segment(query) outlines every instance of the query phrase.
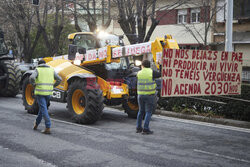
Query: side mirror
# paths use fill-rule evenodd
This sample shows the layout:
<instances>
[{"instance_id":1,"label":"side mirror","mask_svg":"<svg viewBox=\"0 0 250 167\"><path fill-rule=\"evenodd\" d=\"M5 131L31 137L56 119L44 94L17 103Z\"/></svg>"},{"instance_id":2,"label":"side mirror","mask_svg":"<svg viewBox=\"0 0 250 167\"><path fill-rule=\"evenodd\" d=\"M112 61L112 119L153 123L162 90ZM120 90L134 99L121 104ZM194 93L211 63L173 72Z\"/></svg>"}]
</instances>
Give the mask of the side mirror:
<instances>
[{"instance_id":1,"label":"side mirror","mask_svg":"<svg viewBox=\"0 0 250 167\"><path fill-rule=\"evenodd\" d=\"M78 49L79 54L86 54L86 48L80 47Z\"/></svg>"},{"instance_id":2,"label":"side mirror","mask_svg":"<svg viewBox=\"0 0 250 167\"><path fill-rule=\"evenodd\" d=\"M69 44L68 53L68 59L71 60L75 60L75 58L77 50L77 46L72 44Z\"/></svg>"}]
</instances>

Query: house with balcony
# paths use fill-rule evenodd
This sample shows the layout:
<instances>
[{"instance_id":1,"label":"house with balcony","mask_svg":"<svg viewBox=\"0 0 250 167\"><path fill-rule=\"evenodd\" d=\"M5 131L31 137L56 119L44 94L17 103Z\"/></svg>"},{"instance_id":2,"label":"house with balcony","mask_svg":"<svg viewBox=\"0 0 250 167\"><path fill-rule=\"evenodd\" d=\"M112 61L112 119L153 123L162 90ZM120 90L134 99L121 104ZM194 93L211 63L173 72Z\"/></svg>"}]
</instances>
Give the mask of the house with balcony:
<instances>
[{"instance_id":1,"label":"house with balcony","mask_svg":"<svg viewBox=\"0 0 250 167\"><path fill-rule=\"evenodd\" d=\"M243 52L243 80L250 81L250 0L234 0L233 17L233 38L232 42L233 46L233 50L237 52ZM213 21L212 38L211 48L214 50L224 50L225 48L225 30L226 24L225 26L226 20L226 0L213 0L213 5L215 5L222 9L216 13L216 16Z\"/></svg>"},{"instance_id":2,"label":"house with balcony","mask_svg":"<svg viewBox=\"0 0 250 167\"><path fill-rule=\"evenodd\" d=\"M165 3L170 3L170 1L164 2L166 1L161 1L161 4L157 5L160 10L157 11L156 16L160 22L156 28L151 38L154 38L158 36L163 36L166 34L171 34L174 39L175 37L181 49L202 49L208 46L211 42L211 33L210 29L208 25L208 21L210 21L210 5L209 1L204 2L203 0L192 0L194 1L189 1L182 4L178 4L174 6L165 8L160 8L163 6L169 6ZM171 2L174 3L174 1Z\"/></svg>"}]
</instances>

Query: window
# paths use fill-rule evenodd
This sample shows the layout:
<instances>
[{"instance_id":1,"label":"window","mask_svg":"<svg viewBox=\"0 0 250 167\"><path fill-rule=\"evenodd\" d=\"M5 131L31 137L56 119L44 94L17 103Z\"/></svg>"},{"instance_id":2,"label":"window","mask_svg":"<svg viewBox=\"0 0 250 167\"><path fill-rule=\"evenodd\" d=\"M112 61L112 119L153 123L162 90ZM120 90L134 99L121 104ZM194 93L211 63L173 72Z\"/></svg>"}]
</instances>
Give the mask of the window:
<instances>
[{"instance_id":1,"label":"window","mask_svg":"<svg viewBox=\"0 0 250 167\"><path fill-rule=\"evenodd\" d=\"M97 42L97 40L94 36L86 34L79 34L81 35L76 35L74 39L74 44L78 46L78 47L82 47L86 49L87 50L89 50L99 48L99 46Z\"/></svg>"},{"instance_id":2,"label":"window","mask_svg":"<svg viewBox=\"0 0 250 167\"><path fill-rule=\"evenodd\" d=\"M234 19L249 19L250 17L250 0L236 0L238 1L234 1L234 5L233 14Z\"/></svg>"},{"instance_id":3,"label":"window","mask_svg":"<svg viewBox=\"0 0 250 167\"><path fill-rule=\"evenodd\" d=\"M190 22L193 23L199 23L200 21L200 9L198 8L194 9L191 9L191 18Z\"/></svg>"},{"instance_id":4,"label":"window","mask_svg":"<svg viewBox=\"0 0 250 167\"><path fill-rule=\"evenodd\" d=\"M224 22L225 20L225 15L226 11L225 4L225 0L218 0L217 3L216 11L217 9L216 16L216 22Z\"/></svg>"},{"instance_id":5,"label":"window","mask_svg":"<svg viewBox=\"0 0 250 167\"><path fill-rule=\"evenodd\" d=\"M182 10L178 10L178 24L183 24L187 23L187 9L180 9Z\"/></svg>"}]
</instances>

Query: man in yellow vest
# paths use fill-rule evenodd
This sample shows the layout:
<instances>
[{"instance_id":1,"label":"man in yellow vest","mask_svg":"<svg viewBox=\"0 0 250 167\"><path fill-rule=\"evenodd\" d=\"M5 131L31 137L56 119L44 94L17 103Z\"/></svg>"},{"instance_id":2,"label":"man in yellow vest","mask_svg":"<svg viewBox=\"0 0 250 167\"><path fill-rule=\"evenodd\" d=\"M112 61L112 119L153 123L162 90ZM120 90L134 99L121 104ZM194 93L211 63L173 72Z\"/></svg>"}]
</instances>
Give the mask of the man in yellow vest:
<instances>
[{"instance_id":1,"label":"man in yellow vest","mask_svg":"<svg viewBox=\"0 0 250 167\"><path fill-rule=\"evenodd\" d=\"M51 121L48 113L48 109L47 107L51 96L53 91L53 87L55 86L55 87L59 85L61 81L61 77L55 73L54 69L47 65L46 64L44 60L40 60L38 63L38 67L36 69L32 74L30 77L30 81L34 86L35 84L35 90L34 95L35 93L36 97L39 106L39 110L38 115L34 124L33 130L37 130L38 126L40 123L43 117L45 121L45 127L46 127L44 131L41 131L45 134L50 134ZM54 80L56 80L55 84Z\"/></svg>"},{"instance_id":2,"label":"man in yellow vest","mask_svg":"<svg viewBox=\"0 0 250 167\"><path fill-rule=\"evenodd\" d=\"M161 77L161 73L156 71L153 71L150 67L150 61L146 60L145 59L142 63L142 70L138 72L137 77L137 91L138 97L139 111L137 117L136 133L148 134L152 134L154 132L149 129L149 124L153 110L154 110L156 101L155 95L156 89L156 84L154 80L156 78L157 78ZM144 115L145 115L144 126L142 129L142 120Z\"/></svg>"}]
</instances>

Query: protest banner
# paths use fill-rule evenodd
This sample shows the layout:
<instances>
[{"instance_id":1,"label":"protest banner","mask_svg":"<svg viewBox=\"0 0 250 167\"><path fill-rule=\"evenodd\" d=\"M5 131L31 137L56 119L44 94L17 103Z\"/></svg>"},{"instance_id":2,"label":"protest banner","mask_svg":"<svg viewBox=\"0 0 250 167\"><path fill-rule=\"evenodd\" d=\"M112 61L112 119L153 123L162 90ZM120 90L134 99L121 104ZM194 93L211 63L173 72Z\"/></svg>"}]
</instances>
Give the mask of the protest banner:
<instances>
[{"instance_id":1,"label":"protest banner","mask_svg":"<svg viewBox=\"0 0 250 167\"><path fill-rule=\"evenodd\" d=\"M162 56L162 80L161 95L162 97L185 96L198 96L221 95L237 95L241 93L241 82L242 78L241 74L242 72L243 54L238 52L213 51L205 50L194 50L172 49L164 49Z\"/></svg>"},{"instance_id":2,"label":"protest banner","mask_svg":"<svg viewBox=\"0 0 250 167\"><path fill-rule=\"evenodd\" d=\"M98 53L96 49L92 49L94 50L87 50L87 51L85 55L85 61L92 61L97 59L97 53Z\"/></svg>"},{"instance_id":3,"label":"protest banner","mask_svg":"<svg viewBox=\"0 0 250 167\"><path fill-rule=\"evenodd\" d=\"M144 42L146 43L136 44L130 45L122 47L117 47L112 49L112 58L118 58L124 56L137 56L148 53L151 53L151 42Z\"/></svg>"}]
</instances>

